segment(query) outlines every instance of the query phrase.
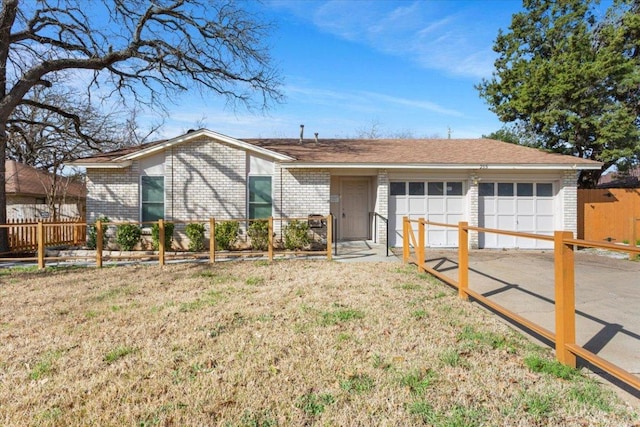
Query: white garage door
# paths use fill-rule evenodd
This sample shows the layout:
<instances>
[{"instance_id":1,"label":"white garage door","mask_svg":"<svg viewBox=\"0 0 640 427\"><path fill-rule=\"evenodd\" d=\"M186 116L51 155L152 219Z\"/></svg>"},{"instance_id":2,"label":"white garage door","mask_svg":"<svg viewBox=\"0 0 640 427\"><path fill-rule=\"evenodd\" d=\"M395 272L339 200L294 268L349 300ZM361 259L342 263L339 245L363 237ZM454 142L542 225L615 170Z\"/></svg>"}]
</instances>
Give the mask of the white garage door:
<instances>
[{"instance_id":1,"label":"white garage door","mask_svg":"<svg viewBox=\"0 0 640 427\"><path fill-rule=\"evenodd\" d=\"M442 223L456 224L464 219L464 206L463 183L459 181L399 181L390 183L389 208L390 246L402 246L403 217L407 216L412 219L424 218L430 221ZM431 226L427 226L426 241L427 246L453 247L457 246L458 233L456 228L450 228ZM417 231L417 224L413 224L413 228Z\"/></svg>"},{"instance_id":2,"label":"white garage door","mask_svg":"<svg viewBox=\"0 0 640 427\"><path fill-rule=\"evenodd\" d=\"M512 182L480 182L479 187L479 226L482 227L541 234L553 235L554 227L554 192L552 183ZM484 248L552 248L554 243L540 240L486 233L479 233L479 247Z\"/></svg>"}]
</instances>

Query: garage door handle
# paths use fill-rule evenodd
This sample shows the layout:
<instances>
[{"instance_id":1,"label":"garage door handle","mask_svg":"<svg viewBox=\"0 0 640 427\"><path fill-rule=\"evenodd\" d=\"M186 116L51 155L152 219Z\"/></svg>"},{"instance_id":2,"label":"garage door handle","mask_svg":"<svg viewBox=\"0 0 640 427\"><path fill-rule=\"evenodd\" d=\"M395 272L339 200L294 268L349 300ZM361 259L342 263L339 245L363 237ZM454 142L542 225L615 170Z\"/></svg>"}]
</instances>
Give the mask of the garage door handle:
<instances>
[{"instance_id":1,"label":"garage door handle","mask_svg":"<svg viewBox=\"0 0 640 427\"><path fill-rule=\"evenodd\" d=\"M345 213L342 213L342 218L345 218L346 217Z\"/></svg>"}]
</instances>

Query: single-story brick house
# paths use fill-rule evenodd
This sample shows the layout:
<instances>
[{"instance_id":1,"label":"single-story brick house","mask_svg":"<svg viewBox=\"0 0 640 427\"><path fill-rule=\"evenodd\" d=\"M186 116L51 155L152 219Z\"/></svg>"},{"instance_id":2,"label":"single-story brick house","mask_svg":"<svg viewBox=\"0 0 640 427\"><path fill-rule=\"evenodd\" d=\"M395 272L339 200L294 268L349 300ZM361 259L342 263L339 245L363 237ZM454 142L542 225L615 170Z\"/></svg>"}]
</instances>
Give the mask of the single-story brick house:
<instances>
[{"instance_id":1,"label":"single-story brick house","mask_svg":"<svg viewBox=\"0 0 640 427\"><path fill-rule=\"evenodd\" d=\"M145 144L75 161L74 165L87 169L87 215L90 222L105 214L113 221L185 220L214 218L305 217L311 214L334 214L338 222L338 239L374 239L385 242L387 225L381 220L374 221L374 213L388 219L390 246L401 246L402 216L448 223L467 221L472 225L547 234L560 229L576 232L577 223L577 174L581 169L600 169L600 163L488 139L404 139L368 140L346 139L238 139L202 128L171 139ZM489 234L483 235L471 234L471 246L488 248L547 247L548 242ZM427 242L430 246L457 246L457 230L429 226Z\"/></svg>"}]
</instances>

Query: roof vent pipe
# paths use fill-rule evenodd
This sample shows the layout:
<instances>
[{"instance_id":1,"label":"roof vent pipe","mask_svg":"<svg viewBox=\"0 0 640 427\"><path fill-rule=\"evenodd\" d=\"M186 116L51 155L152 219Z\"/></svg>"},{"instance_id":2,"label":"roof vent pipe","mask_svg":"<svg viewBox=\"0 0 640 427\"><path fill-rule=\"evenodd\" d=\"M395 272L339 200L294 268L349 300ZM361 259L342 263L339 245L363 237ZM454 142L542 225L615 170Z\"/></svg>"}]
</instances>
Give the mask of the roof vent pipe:
<instances>
[{"instance_id":1,"label":"roof vent pipe","mask_svg":"<svg viewBox=\"0 0 640 427\"><path fill-rule=\"evenodd\" d=\"M301 143L303 142L304 132L304 124L301 124L300 127L300 137L299 142Z\"/></svg>"},{"instance_id":2,"label":"roof vent pipe","mask_svg":"<svg viewBox=\"0 0 640 427\"><path fill-rule=\"evenodd\" d=\"M318 137L319 133L317 132L314 133L315 137L315 142L318 143Z\"/></svg>"}]
</instances>

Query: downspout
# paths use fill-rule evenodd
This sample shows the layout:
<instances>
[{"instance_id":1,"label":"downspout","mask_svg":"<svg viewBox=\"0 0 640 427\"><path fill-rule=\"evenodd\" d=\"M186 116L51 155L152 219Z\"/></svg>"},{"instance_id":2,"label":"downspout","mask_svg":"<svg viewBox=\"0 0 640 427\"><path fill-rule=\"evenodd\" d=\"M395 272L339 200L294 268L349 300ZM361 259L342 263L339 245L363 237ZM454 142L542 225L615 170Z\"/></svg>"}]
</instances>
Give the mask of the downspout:
<instances>
[{"instance_id":1,"label":"downspout","mask_svg":"<svg viewBox=\"0 0 640 427\"><path fill-rule=\"evenodd\" d=\"M174 177L175 173L174 168L174 149L172 145L171 147L171 192L172 196L171 201L171 219L175 221L174 212Z\"/></svg>"}]
</instances>

